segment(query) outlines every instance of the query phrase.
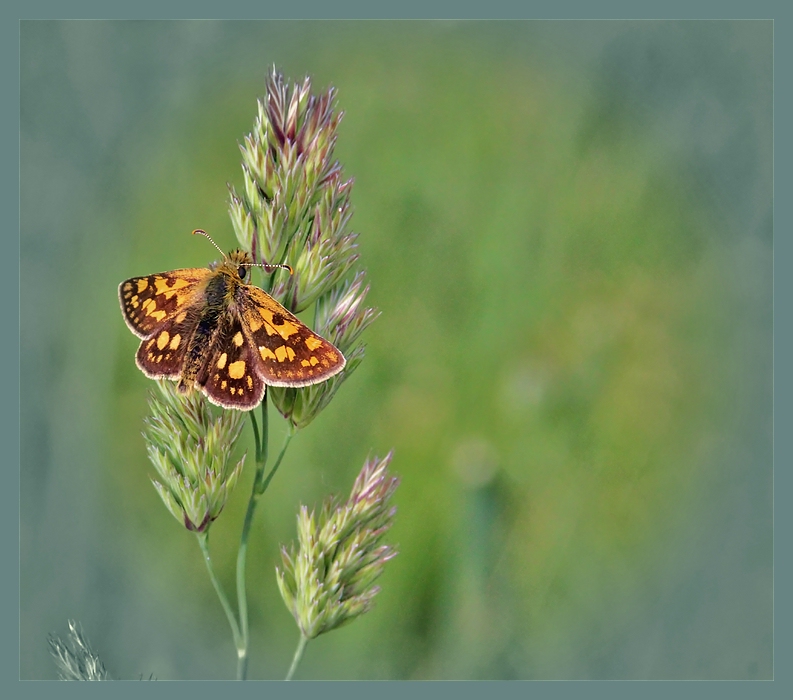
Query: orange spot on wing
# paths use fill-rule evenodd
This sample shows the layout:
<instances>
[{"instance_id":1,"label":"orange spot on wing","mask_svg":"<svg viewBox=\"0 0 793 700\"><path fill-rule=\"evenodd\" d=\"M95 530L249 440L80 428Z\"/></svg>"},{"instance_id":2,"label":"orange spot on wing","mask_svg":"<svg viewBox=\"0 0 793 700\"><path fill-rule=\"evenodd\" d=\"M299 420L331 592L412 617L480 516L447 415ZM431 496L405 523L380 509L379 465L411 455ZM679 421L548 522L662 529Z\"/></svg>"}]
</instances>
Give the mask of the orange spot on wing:
<instances>
[{"instance_id":1,"label":"orange spot on wing","mask_svg":"<svg viewBox=\"0 0 793 700\"><path fill-rule=\"evenodd\" d=\"M292 335L298 332L298 326L291 322L286 320L281 324L281 325L277 327L277 331L285 341Z\"/></svg>"},{"instance_id":2,"label":"orange spot on wing","mask_svg":"<svg viewBox=\"0 0 793 700\"><path fill-rule=\"evenodd\" d=\"M190 283L186 280L173 277L169 278L165 277L160 277L155 279L155 290L157 294L162 294L169 298L175 294L177 290L187 287Z\"/></svg>"},{"instance_id":3,"label":"orange spot on wing","mask_svg":"<svg viewBox=\"0 0 793 700\"><path fill-rule=\"evenodd\" d=\"M240 360L230 364L228 367L228 372L229 376L233 379L238 379L245 375L246 362Z\"/></svg>"}]
</instances>

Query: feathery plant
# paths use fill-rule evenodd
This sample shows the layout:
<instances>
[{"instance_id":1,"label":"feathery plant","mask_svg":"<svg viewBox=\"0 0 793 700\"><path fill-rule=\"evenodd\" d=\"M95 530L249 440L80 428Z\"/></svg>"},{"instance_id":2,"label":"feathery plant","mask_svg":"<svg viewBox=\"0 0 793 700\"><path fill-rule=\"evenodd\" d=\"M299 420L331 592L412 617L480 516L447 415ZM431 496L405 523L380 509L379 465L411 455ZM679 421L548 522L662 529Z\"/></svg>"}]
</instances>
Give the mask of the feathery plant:
<instances>
[{"instance_id":1,"label":"feathery plant","mask_svg":"<svg viewBox=\"0 0 793 700\"><path fill-rule=\"evenodd\" d=\"M346 357L345 369L324 382L300 388L268 387L259 409L248 410L253 431L255 474L242 527L236 565L236 611L214 571L209 546L210 524L218 518L245 465L246 457L233 464L231 457L244 425L244 412L211 407L203 392L179 393L171 381L160 381L150 398L144 433L148 453L158 475L152 482L170 513L196 536L212 582L231 628L237 655L237 678L246 679L249 654L249 638L246 569L248 541L257 503L275 475L294 436L320 414L364 358L364 346L357 341L379 313L365 304L369 289L363 270L358 269L357 234L349 232L351 180L344 180L340 164L332 158L341 114L335 110L335 90L313 95L308 77L300 84L289 84L273 67L252 130L241 143L243 184L240 191L230 185L229 214L239 245L270 273L264 277L262 287L294 314L314 308L313 330L336 346ZM345 504L328 500L317 517L303 505L298 514L298 547L282 548L282 567L276 569L278 588L300 631L299 641L287 679L292 677L309 640L340 626L369 610L379 587L372 585L396 551L381 540L393 521L395 509L389 502L399 480L387 472L392 454L366 461ZM95 677L107 677L100 663L88 664L93 655L73 627L71 648L53 637L50 644L64 678L86 677L85 666ZM269 469L268 399L288 423L285 440ZM267 267L276 263L290 266L291 270Z\"/></svg>"},{"instance_id":2,"label":"feathery plant","mask_svg":"<svg viewBox=\"0 0 793 700\"><path fill-rule=\"evenodd\" d=\"M66 642L54 635L50 635L48 639L50 650L57 663L60 680L110 680L102 662L93 650L85 637L81 628L74 620L68 620L69 630Z\"/></svg>"}]
</instances>

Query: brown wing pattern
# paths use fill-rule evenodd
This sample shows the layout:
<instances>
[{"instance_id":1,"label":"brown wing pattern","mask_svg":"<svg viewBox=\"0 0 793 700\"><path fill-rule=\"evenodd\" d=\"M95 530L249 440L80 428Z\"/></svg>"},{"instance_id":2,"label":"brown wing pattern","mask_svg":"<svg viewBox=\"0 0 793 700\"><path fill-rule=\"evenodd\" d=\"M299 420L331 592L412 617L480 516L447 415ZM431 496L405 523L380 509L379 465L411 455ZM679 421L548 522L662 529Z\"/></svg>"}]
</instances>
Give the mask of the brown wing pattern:
<instances>
[{"instance_id":1,"label":"brown wing pattern","mask_svg":"<svg viewBox=\"0 0 793 700\"><path fill-rule=\"evenodd\" d=\"M124 318L128 326L139 338L149 338L160 330L165 327L166 322L175 319L180 324L184 319L179 316L199 298L212 271L207 268L186 268L173 271L128 279L119 286L119 297Z\"/></svg>"},{"instance_id":2,"label":"brown wing pattern","mask_svg":"<svg viewBox=\"0 0 793 700\"><path fill-rule=\"evenodd\" d=\"M198 378L198 383L212 402L223 407L244 410L252 408L261 402L265 389L265 382L256 370L257 359L253 355L254 349L248 342L243 333L239 318L232 317L231 324L227 332L214 343L206 364Z\"/></svg>"},{"instance_id":3,"label":"brown wing pattern","mask_svg":"<svg viewBox=\"0 0 793 700\"><path fill-rule=\"evenodd\" d=\"M261 289L252 285L242 285L236 293L244 337L249 342L256 362L256 368L266 384L276 386L302 387L320 382L334 375L343 369L346 361L341 352L329 342L317 335L296 317Z\"/></svg>"},{"instance_id":4,"label":"brown wing pattern","mask_svg":"<svg viewBox=\"0 0 793 700\"><path fill-rule=\"evenodd\" d=\"M136 364L147 377L154 378L178 378L181 374L187 349L191 338L195 332L199 317L195 310L186 309L183 316L181 311L162 321L157 328L156 332L149 338L142 341L136 355Z\"/></svg>"}]
</instances>

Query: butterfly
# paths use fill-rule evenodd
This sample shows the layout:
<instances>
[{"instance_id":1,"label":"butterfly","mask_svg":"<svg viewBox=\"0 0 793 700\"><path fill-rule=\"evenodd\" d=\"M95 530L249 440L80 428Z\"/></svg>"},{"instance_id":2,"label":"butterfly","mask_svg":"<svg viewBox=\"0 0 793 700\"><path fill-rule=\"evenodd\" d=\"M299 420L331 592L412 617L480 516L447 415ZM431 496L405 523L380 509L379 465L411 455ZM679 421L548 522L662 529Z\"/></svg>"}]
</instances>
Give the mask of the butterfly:
<instances>
[{"instance_id":1,"label":"butterfly","mask_svg":"<svg viewBox=\"0 0 793 700\"><path fill-rule=\"evenodd\" d=\"M263 290L247 282L253 261L247 252L235 250L207 268L187 268L127 279L119 287L119 298L124 319L134 334L143 339L136 354L136 364L147 377L178 380L177 390L185 393L194 388L203 391L210 401L224 408L248 410L262 402L266 386L303 387L324 381L341 371L346 361L342 353L331 343L318 335ZM210 237L199 229L193 232Z\"/></svg>"}]
</instances>

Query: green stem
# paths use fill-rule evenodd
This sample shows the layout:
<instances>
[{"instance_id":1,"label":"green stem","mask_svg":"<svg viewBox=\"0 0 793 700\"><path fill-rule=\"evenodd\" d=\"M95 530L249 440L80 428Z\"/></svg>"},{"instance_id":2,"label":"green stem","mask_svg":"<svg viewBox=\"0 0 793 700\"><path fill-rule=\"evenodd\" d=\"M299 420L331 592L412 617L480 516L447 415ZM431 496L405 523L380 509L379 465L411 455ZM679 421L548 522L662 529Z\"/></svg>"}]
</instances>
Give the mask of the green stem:
<instances>
[{"instance_id":1,"label":"green stem","mask_svg":"<svg viewBox=\"0 0 793 700\"><path fill-rule=\"evenodd\" d=\"M243 650L243 641L237 621L234 612L216 575L212 564L208 546L208 532L204 531L196 534L207 568L211 580L223 608L225 612L231 628L238 656L239 657Z\"/></svg>"},{"instance_id":2,"label":"green stem","mask_svg":"<svg viewBox=\"0 0 793 700\"><path fill-rule=\"evenodd\" d=\"M254 433L255 449L255 461L257 465L257 474L258 472L258 465L262 462L260 453L261 447L258 425L256 419L255 414L252 410L250 414ZM263 427L267 430L267 415L265 411L263 418ZM267 399L266 392L263 398L263 404Z\"/></svg>"},{"instance_id":3,"label":"green stem","mask_svg":"<svg viewBox=\"0 0 793 700\"><path fill-rule=\"evenodd\" d=\"M301 633L299 642L293 658L291 666L285 679L287 681L291 680L297 667L301 660L307 644L308 639Z\"/></svg>"},{"instance_id":4,"label":"green stem","mask_svg":"<svg viewBox=\"0 0 793 700\"><path fill-rule=\"evenodd\" d=\"M284 442L274 465L269 473L262 483L260 493L264 493L280 465L284 456L286 450L290 442L296 431L291 426L285 437Z\"/></svg>"},{"instance_id":5,"label":"green stem","mask_svg":"<svg viewBox=\"0 0 793 700\"><path fill-rule=\"evenodd\" d=\"M238 658L238 679L244 680L247 674L249 634L246 583L245 576L248 539L258 499L264 493L281 462L287 447L294 433L292 429L288 431L284 444L272 469L265 480L264 476L268 453L268 427L267 398L266 393L262 403L262 428L260 434L255 412L250 412L256 444L256 471L243 525L238 553L236 572L237 596L240 620L242 648Z\"/></svg>"},{"instance_id":6,"label":"green stem","mask_svg":"<svg viewBox=\"0 0 793 700\"><path fill-rule=\"evenodd\" d=\"M247 674L249 634L246 584L245 577L247 546L248 538L258 498L257 487L263 478L268 452L268 423L267 396L266 391L261 404L262 418L262 429L260 434L255 412L250 412L255 441L255 456L256 468L251 495L249 499L241 535L240 545L238 551L236 573L237 597L240 619L242 643L242 653L238 658L237 676L239 680L245 680Z\"/></svg>"}]
</instances>

